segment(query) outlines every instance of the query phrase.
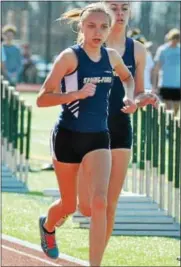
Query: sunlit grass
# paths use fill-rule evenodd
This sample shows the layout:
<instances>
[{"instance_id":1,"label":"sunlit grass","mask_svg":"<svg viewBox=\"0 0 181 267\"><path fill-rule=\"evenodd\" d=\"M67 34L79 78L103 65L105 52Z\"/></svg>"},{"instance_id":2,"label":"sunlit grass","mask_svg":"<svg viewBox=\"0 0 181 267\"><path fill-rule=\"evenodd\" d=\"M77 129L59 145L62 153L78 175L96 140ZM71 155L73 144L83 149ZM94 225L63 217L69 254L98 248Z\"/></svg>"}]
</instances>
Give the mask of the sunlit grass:
<instances>
[{"instance_id":1,"label":"sunlit grass","mask_svg":"<svg viewBox=\"0 0 181 267\"><path fill-rule=\"evenodd\" d=\"M180 252L180 241L172 238L127 236L120 236L118 237L112 237L106 251L102 266L180 266L176 260L176 258ZM26 195L3 193L2 196L2 232L9 235L37 244L40 242L38 224L38 217L42 214L46 214L48 207L51 203L50 198L28 194ZM69 219L62 227L57 230L57 241L61 252L84 260L88 260L88 242L89 234L88 230L79 228L78 225L72 222L72 218Z\"/></svg>"}]
</instances>

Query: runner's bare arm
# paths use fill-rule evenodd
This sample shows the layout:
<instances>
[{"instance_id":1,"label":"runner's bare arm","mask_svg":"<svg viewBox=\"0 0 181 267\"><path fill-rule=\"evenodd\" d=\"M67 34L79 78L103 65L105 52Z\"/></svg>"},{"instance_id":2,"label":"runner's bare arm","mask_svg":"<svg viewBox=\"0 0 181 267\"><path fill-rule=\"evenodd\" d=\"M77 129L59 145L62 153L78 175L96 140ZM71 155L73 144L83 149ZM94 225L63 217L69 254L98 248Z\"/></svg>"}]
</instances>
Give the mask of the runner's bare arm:
<instances>
[{"instance_id":1,"label":"runner's bare arm","mask_svg":"<svg viewBox=\"0 0 181 267\"><path fill-rule=\"evenodd\" d=\"M146 63L147 51L143 44L137 41L133 41L135 42L134 46L135 50L136 70L135 75L134 81L135 79L135 90L134 94L136 103L137 103L138 107L143 107L150 104L154 106L155 107L157 107L159 103L159 99L158 98L153 92L151 93L145 92L144 83L145 85L144 79L145 67Z\"/></svg>"},{"instance_id":2,"label":"runner's bare arm","mask_svg":"<svg viewBox=\"0 0 181 267\"><path fill-rule=\"evenodd\" d=\"M135 97L139 95L139 94L143 94L145 92L144 83L144 73L145 69L146 59L147 52L145 47L144 46L144 45L137 41L134 41L135 58L136 64L135 76L134 81L135 79L135 91L134 93Z\"/></svg>"},{"instance_id":3,"label":"runner's bare arm","mask_svg":"<svg viewBox=\"0 0 181 267\"><path fill-rule=\"evenodd\" d=\"M77 92L63 93L61 91L61 81L65 75L66 75L72 72L77 66L77 62L76 57L71 49L67 49L60 53L59 55L55 61L55 62L51 71L48 75L43 85L42 86L37 98L37 106L40 107L46 107L59 105L71 102L77 99Z\"/></svg>"},{"instance_id":4,"label":"runner's bare arm","mask_svg":"<svg viewBox=\"0 0 181 267\"><path fill-rule=\"evenodd\" d=\"M119 77L122 82L125 89L125 94L128 98L133 100L134 96L134 91L135 85L134 80L131 73L124 63L121 56L119 55L117 51L113 49L107 48L109 54L110 62L112 66L115 70Z\"/></svg>"}]
</instances>

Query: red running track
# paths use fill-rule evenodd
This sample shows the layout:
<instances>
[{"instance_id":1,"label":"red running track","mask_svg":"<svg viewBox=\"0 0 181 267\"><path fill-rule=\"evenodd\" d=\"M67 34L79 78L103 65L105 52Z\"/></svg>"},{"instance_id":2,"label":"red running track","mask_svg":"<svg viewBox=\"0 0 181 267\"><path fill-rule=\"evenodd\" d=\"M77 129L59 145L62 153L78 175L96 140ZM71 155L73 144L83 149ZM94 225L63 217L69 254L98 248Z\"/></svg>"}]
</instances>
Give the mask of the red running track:
<instances>
[{"instance_id":1,"label":"red running track","mask_svg":"<svg viewBox=\"0 0 181 267\"><path fill-rule=\"evenodd\" d=\"M41 84L27 84L21 83L16 85L16 90L20 92L39 92L41 87Z\"/></svg>"},{"instance_id":2,"label":"red running track","mask_svg":"<svg viewBox=\"0 0 181 267\"><path fill-rule=\"evenodd\" d=\"M59 259L53 260L49 258L42 252L40 247L36 245L31 244L27 242L23 241L7 236L3 235L2 238L1 243L2 251L1 249L2 262L1 260L2 266L24 266L22 267L29 266L62 266L89 266L88 262L83 261L60 253Z\"/></svg>"}]
</instances>

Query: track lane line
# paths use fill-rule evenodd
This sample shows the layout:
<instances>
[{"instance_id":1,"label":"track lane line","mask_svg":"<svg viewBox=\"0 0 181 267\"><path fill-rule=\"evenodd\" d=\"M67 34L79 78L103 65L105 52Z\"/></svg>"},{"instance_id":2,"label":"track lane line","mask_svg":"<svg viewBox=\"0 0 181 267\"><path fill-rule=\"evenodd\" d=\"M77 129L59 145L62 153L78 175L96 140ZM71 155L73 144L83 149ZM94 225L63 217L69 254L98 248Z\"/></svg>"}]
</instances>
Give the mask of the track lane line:
<instances>
[{"instance_id":1,"label":"track lane line","mask_svg":"<svg viewBox=\"0 0 181 267\"><path fill-rule=\"evenodd\" d=\"M54 263L51 262L40 258L31 254L26 253L21 251L19 251L10 247L3 245L2 244L2 248L6 249L7 250L11 251L24 256L29 257L36 260L40 261L44 263L46 263L53 266L62 266L62 265Z\"/></svg>"}]
</instances>

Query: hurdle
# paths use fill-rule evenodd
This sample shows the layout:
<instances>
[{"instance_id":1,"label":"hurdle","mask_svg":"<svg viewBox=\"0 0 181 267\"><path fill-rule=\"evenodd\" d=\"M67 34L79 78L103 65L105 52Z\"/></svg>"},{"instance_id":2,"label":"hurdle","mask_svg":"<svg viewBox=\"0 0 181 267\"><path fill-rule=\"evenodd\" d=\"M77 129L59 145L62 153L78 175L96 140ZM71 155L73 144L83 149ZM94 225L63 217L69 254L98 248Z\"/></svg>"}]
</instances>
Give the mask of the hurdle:
<instances>
[{"instance_id":1,"label":"hurdle","mask_svg":"<svg viewBox=\"0 0 181 267\"><path fill-rule=\"evenodd\" d=\"M140 109L132 115L133 137L133 142L131 168L132 177L127 177L123 187L125 191L127 191L140 194L150 198L153 202L158 203L160 209L166 210L168 215L174 217L177 223L180 219L180 194L179 190L180 184L180 134L181 134L180 127L180 122L179 118L174 118L173 111L166 111L165 104L161 103L158 109L155 109L150 105L144 108Z\"/></svg>"},{"instance_id":2,"label":"hurdle","mask_svg":"<svg viewBox=\"0 0 181 267\"><path fill-rule=\"evenodd\" d=\"M19 93L18 93L14 87L10 86L8 81L4 80L1 76L1 100L2 106L1 127L1 131L2 137L1 141L2 145L2 164L9 169L15 177L27 186L29 165L30 149L31 127L32 107L26 103L24 99L20 97Z\"/></svg>"},{"instance_id":3,"label":"hurdle","mask_svg":"<svg viewBox=\"0 0 181 267\"><path fill-rule=\"evenodd\" d=\"M137 110L131 117L132 121L133 135L132 157L129 170L123 186L123 190L119 198L117 206L115 220L112 235L124 235L171 236L180 237L180 193L179 189L180 183L180 122L178 118L174 118L172 111L166 111L165 105L161 103L158 109L154 109L151 105ZM73 221L79 224L80 228L90 228L90 218L85 217L77 210L73 217ZM45 193L57 198L60 194L52 189Z\"/></svg>"}]
</instances>

